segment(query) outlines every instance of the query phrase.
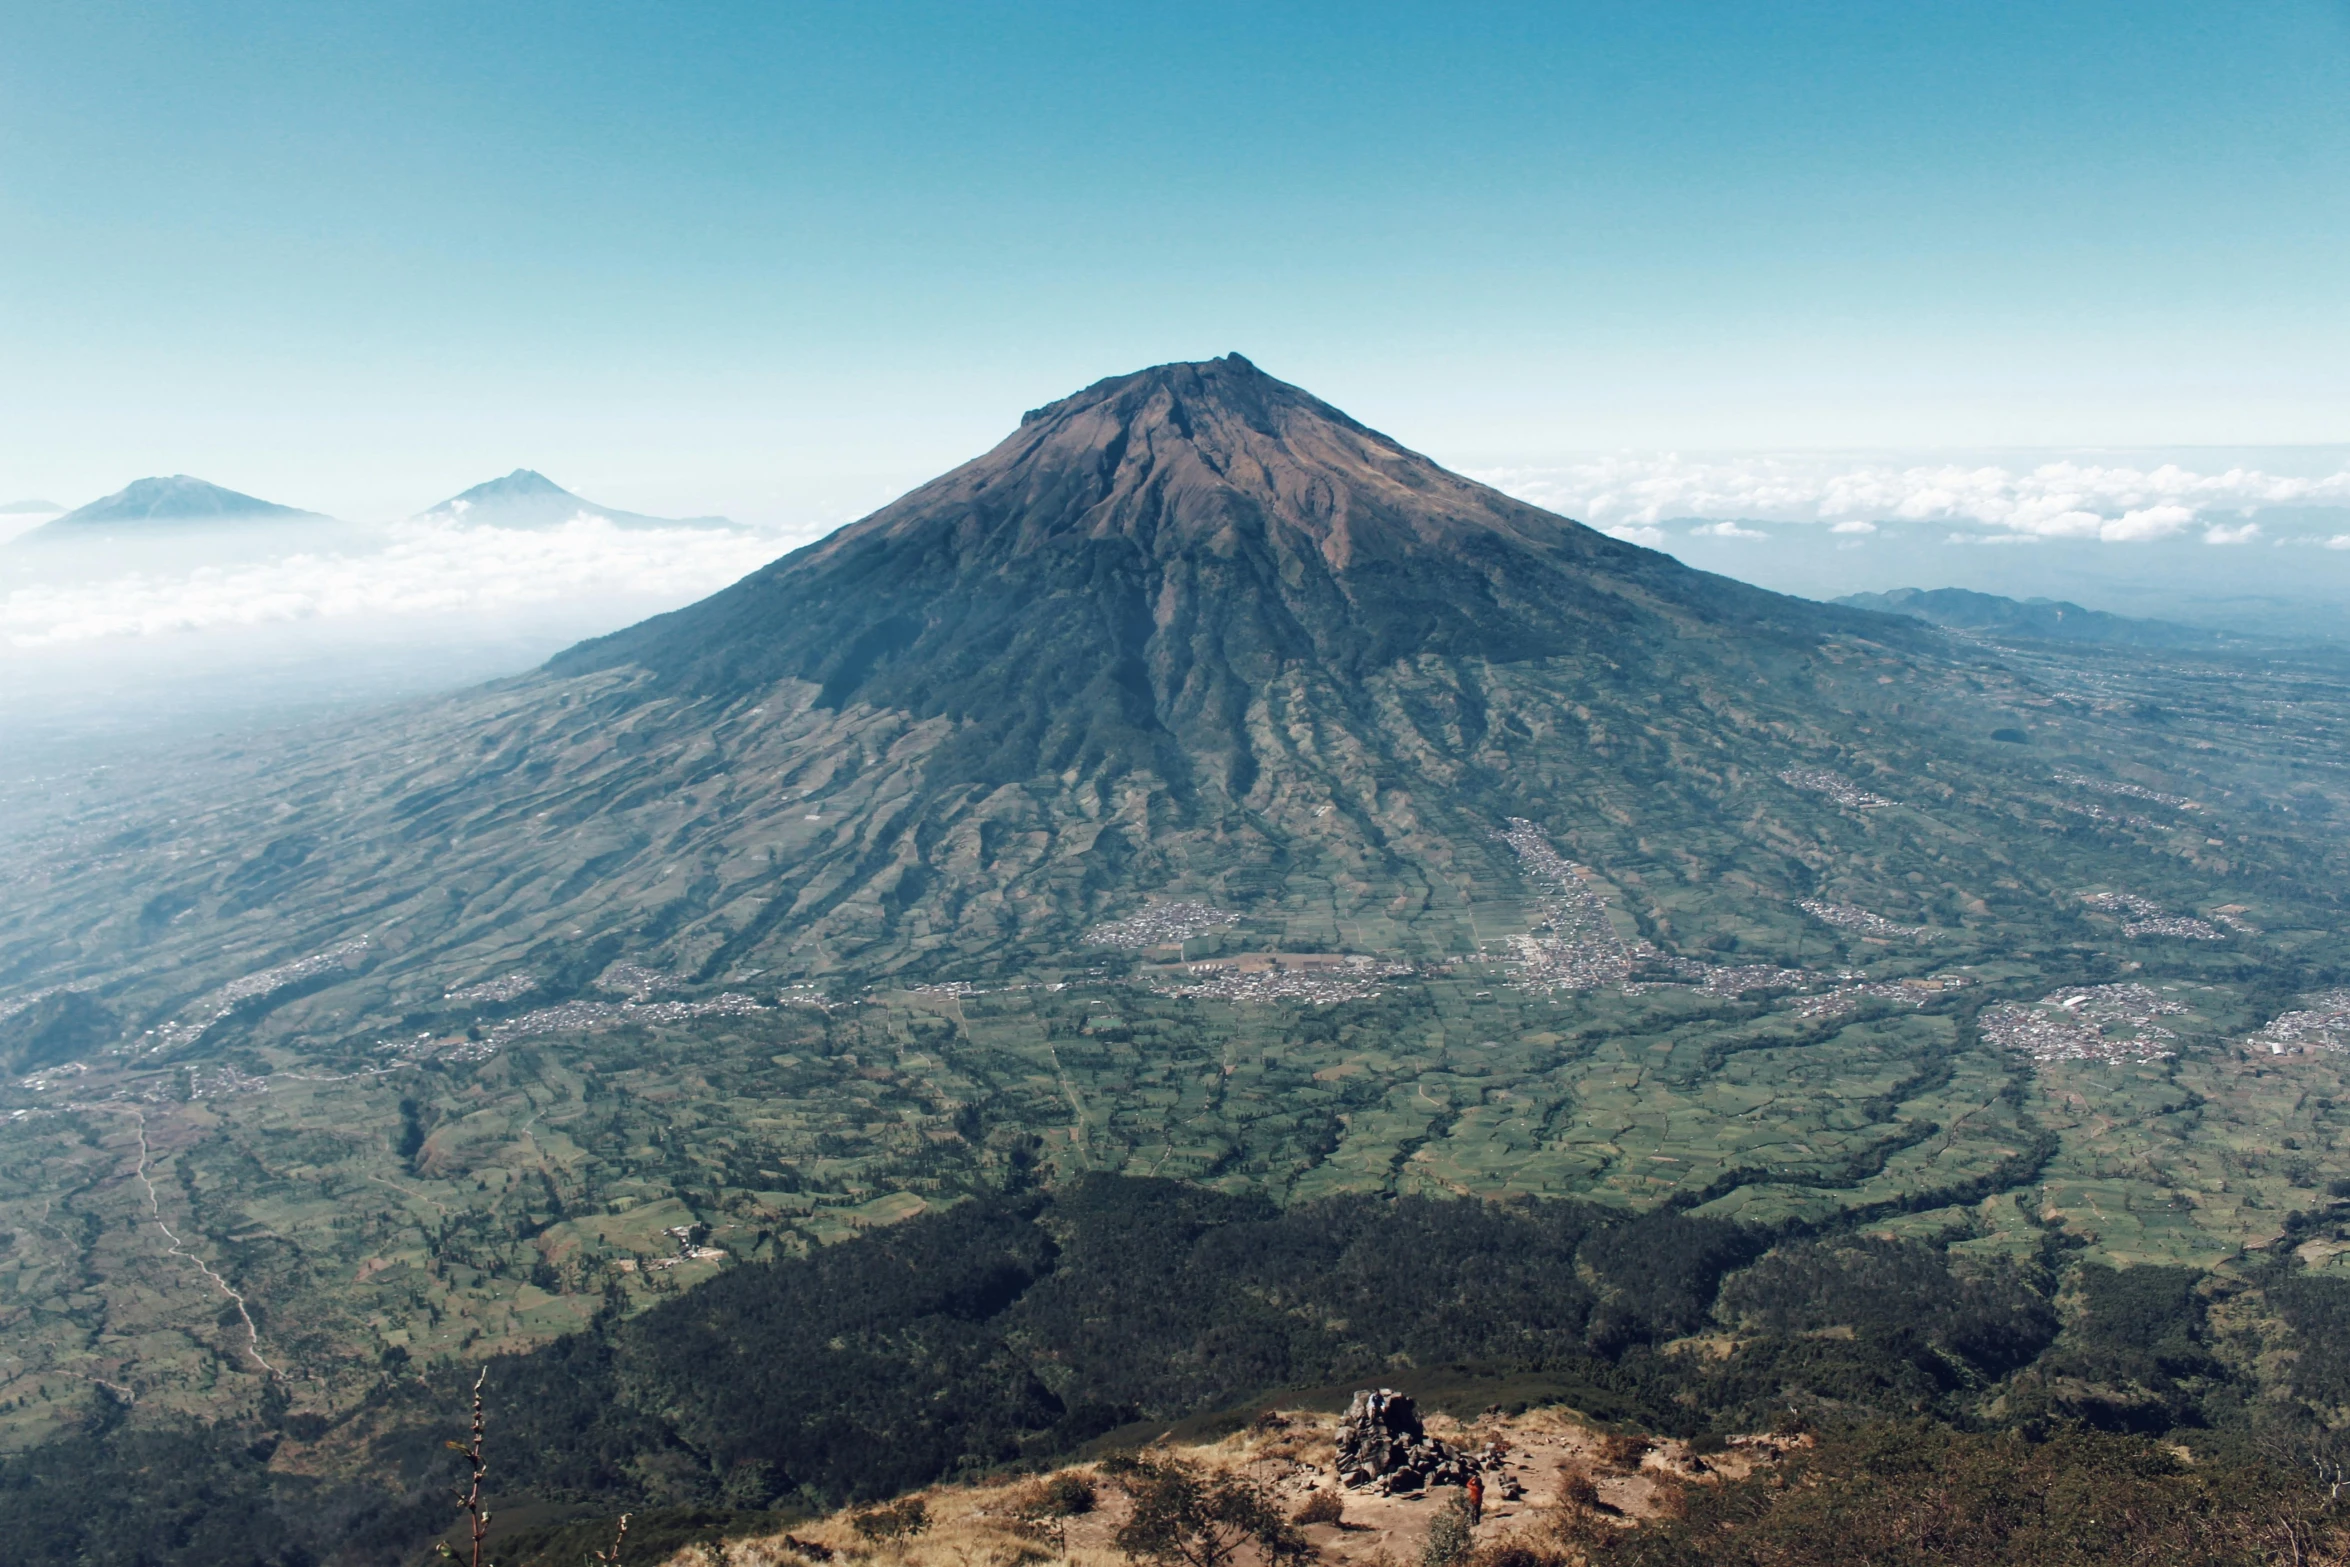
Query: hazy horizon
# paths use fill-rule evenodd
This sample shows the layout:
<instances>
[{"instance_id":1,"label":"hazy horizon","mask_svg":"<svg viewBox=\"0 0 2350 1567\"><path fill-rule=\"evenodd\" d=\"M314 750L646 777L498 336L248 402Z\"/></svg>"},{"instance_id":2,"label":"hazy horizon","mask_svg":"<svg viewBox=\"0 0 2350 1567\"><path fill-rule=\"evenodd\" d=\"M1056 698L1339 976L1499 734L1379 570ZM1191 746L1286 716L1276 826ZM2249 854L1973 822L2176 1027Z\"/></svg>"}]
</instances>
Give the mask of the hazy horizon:
<instances>
[{"instance_id":1,"label":"hazy horizon","mask_svg":"<svg viewBox=\"0 0 2350 1567\"><path fill-rule=\"evenodd\" d=\"M10 17L0 70L0 500L83 504L142 476L180 473L354 524L329 538L239 546L233 560L123 546L82 567L7 546L41 516L0 511L0 743L38 709L52 732L181 733L466 684L700 595L990 448L1028 409L1146 364L1238 352L1445 465L1705 568L1799 594L1961 585L2143 615L2330 635L2350 589L2350 312L2340 287L2350 14L2317 0L2224 17L2178 3L1893 13L1872 5L1264 8L1209 3L1164 16L1052 3L1007 11L924 4L879 14L718 4L682 18L615 6L323 10L263 0L233 7L41 8ZM517 466L637 514L734 518L743 530L485 529L407 519Z\"/></svg>"},{"instance_id":2,"label":"hazy horizon","mask_svg":"<svg viewBox=\"0 0 2350 1567\"><path fill-rule=\"evenodd\" d=\"M564 647L696 600L933 476L905 475L858 509L793 526L621 528L584 513L560 528L503 528L441 518L121 535L94 549L11 547L48 514L0 514L0 744L34 770L345 713L526 671ZM1463 470L1508 492L1711 571L1815 599L1905 587L1959 587L2222 629L2303 638L2350 638L2350 446L2087 451L1576 452ZM648 508L684 510L672 497L652 494ZM260 497L305 506L309 497Z\"/></svg>"}]
</instances>

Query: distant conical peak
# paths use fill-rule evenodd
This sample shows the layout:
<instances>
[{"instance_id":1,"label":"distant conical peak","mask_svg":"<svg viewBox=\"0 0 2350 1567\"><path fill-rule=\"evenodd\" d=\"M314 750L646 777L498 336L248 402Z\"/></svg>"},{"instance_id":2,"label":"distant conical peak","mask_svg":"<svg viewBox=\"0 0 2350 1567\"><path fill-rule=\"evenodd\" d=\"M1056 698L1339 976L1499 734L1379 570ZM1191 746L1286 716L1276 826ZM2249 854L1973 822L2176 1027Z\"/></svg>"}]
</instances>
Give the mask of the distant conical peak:
<instances>
[{"instance_id":1,"label":"distant conical peak","mask_svg":"<svg viewBox=\"0 0 2350 1567\"><path fill-rule=\"evenodd\" d=\"M551 495L574 498L573 493L536 470L517 468L506 475L474 485L453 499L462 499L487 496Z\"/></svg>"},{"instance_id":2,"label":"distant conical peak","mask_svg":"<svg viewBox=\"0 0 2350 1567\"><path fill-rule=\"evenodd\" d=\"M316 514L266 501L184 473L138 479L113 494L79 508L49 525L70 532L90 524L183 521L271 519L315 519Z\"/></svg>"},{"instance_id":3,"label":"distant conical peak","mask_svg":"<svg viewBox=\"0 0 2350 1567\"><path fill-rule=\"evenodd\" d=\"M209 493L240 494L193 475L181 473L168 476L152 476L134 480L119 493L124 495L165 493L176 490L191 490Z\"/></svg>"},{"instance_id":4,"label":"distant conical peak","mask_svg":"<svg viewBox=\"0 0 2350 1567\"><path fill-rule=\"evenodd\" d=\"M722 516L675 519L649 516L600 504L574 493L536 470L518 467L508 474L477 484L417 515L419 520L460 518L469 522L508 527L542 528L559 526L581 517L594 517L622 527L731 526Z\"/></svg>"}]
</instances>

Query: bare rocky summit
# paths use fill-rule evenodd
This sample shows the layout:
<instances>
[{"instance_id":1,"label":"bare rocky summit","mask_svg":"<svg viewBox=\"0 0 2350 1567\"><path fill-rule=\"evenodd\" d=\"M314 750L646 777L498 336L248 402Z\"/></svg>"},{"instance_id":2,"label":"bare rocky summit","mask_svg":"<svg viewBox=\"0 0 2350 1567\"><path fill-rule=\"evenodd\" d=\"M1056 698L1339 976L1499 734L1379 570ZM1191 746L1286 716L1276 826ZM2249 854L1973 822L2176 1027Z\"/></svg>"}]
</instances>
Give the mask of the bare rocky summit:
<instances>
[{"instance_id":1,"label":"bare rocky summit","mask_svg":"<svg viewBox=\"0 0 2350 1567\"><path fill-rule=\"evenodd\" d=\"M1386 1388L1357 1391L1341 1421L1335 1445L1340 1484L1356 1489L1375 1486L1385 1494L1417 1491L1433 1486L1461 1486L1490 1467L1499 1481L1513 1491L1516 1483L1507 1479L1497 1448L1475 1457L1428 1432L1410 1395Z\"/></svg>"}]
</instances>

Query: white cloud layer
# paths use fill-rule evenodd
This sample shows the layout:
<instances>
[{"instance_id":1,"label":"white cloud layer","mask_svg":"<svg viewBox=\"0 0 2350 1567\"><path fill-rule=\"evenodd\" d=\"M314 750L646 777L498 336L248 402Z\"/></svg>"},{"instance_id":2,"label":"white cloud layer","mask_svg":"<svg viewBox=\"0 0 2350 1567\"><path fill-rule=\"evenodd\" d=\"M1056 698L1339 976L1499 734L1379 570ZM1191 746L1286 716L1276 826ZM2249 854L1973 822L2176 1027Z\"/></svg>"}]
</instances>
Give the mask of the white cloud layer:
<instances>
[{"instance_id":1,"label":"white cloud layer","mask_svg":"<svg viewBox=\"0 0 2350 1567\"><path fill-rule=\"evenodd\" d=\"M782 553L794 539L730 528L624 529L586 513L559 528L523 531L440 520L390 525L373 536L381 544L192 568L28 577L31 556L0 546L0 645L33 653L301 623L352 629L436 616L474 617L485 627L565 606L586 607L589 625L615 625L710 593ZM1861 455L1693 457L1615 455L1561 467L1505 469L1479 475L1511 493L1648 547L1670 547L1667 529L1731 541L1766 538L1755 522L1817 524L1857 542L1887 524L1914 523L1948 530L1952 542L2019 545L2066 539L2128 544L2198 535L2208 545L2240 545L2259 540L2350 550L2350 534L2267 532L2247 515L2272 506L2350 506L2350 471L2288 476L2241 465L2205 473L2171 462L2135 467L2073 459L2027 467L1906 463Z\"/></svg>"},{"instance_id":2,"label":"white cloud layer","mask_svg":"<svg viewBox=\"0 0 2350 1567\"><path fill-rule=\"evenodd\" d=\"M1617 524L1604 529L1611 537L1653 548L1660 548L1666 543L1666 537L1662 530L1651 525Z\"/></svg>"},{"instance_id":3,"label":"white cloud layer","mask_svg":"<svg viewBox=\"0 0 2350 1567\"><path fill-rule=\"evenodd\" d=\"M2350 470L2314 476L2279 474L2243 466L2202 473L2173 462L2141 468L2068 458L2027 468L1758 455L1691 459L1671 453L1602 457L1566 466L1489 470L1476 476L1514 495L1626 538L1671 518L1697 518L1828 524L1848 533L1886 522L1948 523L1979 528L2007 538L2079 539L2138 544L2185 534L2208 512L2243 513L2271 506L2350 505ZM2241 543L2252 535L2217 525L2204 535L2210 543Z\"/></svg>"},{"instance_id":4,"label":"white cloud layer","mask_svg":"<svg viewBox=\"0 0 2350 1567\"><path fill-rule=\"evenodd\" d=\"M783 552L785 545L775 537L731 529L624 529L585 515L555 529L525 531L433 522L393 525L381 550L294 554L272 559L162 573L127 573L105 579L19 583L0 595L0 639L24 650L314 621L366 622L404 616L467 615L495 618L565 601L607 598L683 603L725 585Z\"/></svg>"}]
</instances>

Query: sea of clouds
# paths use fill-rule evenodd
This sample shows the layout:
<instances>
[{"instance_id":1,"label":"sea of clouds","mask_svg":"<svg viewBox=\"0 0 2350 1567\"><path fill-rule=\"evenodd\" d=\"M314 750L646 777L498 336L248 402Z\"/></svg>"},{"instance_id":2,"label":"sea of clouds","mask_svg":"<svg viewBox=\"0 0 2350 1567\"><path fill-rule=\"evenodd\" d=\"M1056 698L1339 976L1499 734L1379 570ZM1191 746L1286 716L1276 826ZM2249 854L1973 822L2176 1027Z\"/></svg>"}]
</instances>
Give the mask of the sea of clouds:
<instances>
[{"instance_id":1,"label":"sea of clouds","mask_svg":"<svg viewBox=\"0 0 2350 1567\"><path fill-rule=\"evenodd\" d=\"M85 569L52 573L21 549L0 595L0 640L17 649L57 648L102 640L173 638L296 622L380 622L402 617L532 618L568 602L604 600L672 608L715 590L781 553L785 545L772 535L732 528L623 528L585 512L555 529L519 530L436 521L389 524L337 548L151 570L132 561L120 572L92 575Z\"/></svg>"},{"instance_id":2,"label":"sea of clouds","mask_svg":"<svg viewBox=\"0 0 2350 1567\"><path fill-rule=\"evenodd\" d=\"M564 647L709 595L804 541L810 532L695 525L626 528L586 511L554 529L503 528L446 516L264 536L175 535L168 545L127 539L77 551L0 542L0 757L72 756L289 722L522 672ZM1901 586L1962 586L2023 597L2045 595L2128 613L2288 634L2350 639L2350 448L2230 453L1977 455L1616 453L1484 469L1475 475L1518 496L1710 570L1812 598ZM23 532L43 518L0 518L0 530ZM1987 550L1952 545L2005 543L2040 548Z\"/></svg>"},{"instance_id":3,"label":"sea of clouds","mask_svg":"<svg viewBox=\"0 0 2350 1567\"><path fill-rule=\"evenodd\" d=\"M2335 463L2318 472L2280 472L2238 463L2203 469L2175 461L2137 463L2066 457L2032 463L1917 461L1824 454L1692 456L1667 453L1597 456L1560 465L1492 468L1474 475L1504 491L1636 542L1662 546L1671 531L1726 538L1765 536L1752 522L1818 524L1845 535L1867 535L1887 524L1946 524L1977 541L2085 540L2124 545L2193 536L2208 544L2316 543L2350 550L2350 532L2279 531L2257 516L2262 509L2350 507L2350 467ZM1709 518L1684 531L1665 524Z\"/></svg>"},{"instance_id":4,"label":"sea of clouds","mask_svg":"<svg viewBox=\"0 0 2350 1567\"><path fill-rule=\"evenodd\" d=\"M546 623L583 636L712 592L787 550L799 538L734 527L623 528L585 511L561 527L526 531L431 518L338 533L332 546L211 562L110 559L107 570L56 570L34 551L0 546L0 645L25 652L101 642L184 638L301 622L387 625L403 620ZM1477 471L1477 477L1519 497L1648 546L1769 538L1761 524L1810 525L1855 543L1886 528L1943 527L1954 539L1982 543L2061 541L2139 544L2184 538L2214 545L2317 544L2350 551L2350 511L2339 527L2307 525L2330 508L2350 508L2350 463L2317 464L2297 473L2240 462L2219 466L2064 457L2031 463L1900 459L1868 454L1732 454L1623 453Z\"/></svg>"},{"instance_id":5,"label":"sea of clouds","mask_svg":"<svg viewBox=\"0 0 2350 1567\"><path fill-rule=\"evenodd\" d=\"M268 529L179 531L163 539L120 538L92 546L0 543L0 781L212 736L236 736L521 673L565 647L705 597L789 550L795 536L729 526L624 527L586 512L552 528L501 528L446 518L370 525L304 524L289 545Z\"/></svg>"}]
</instances>

